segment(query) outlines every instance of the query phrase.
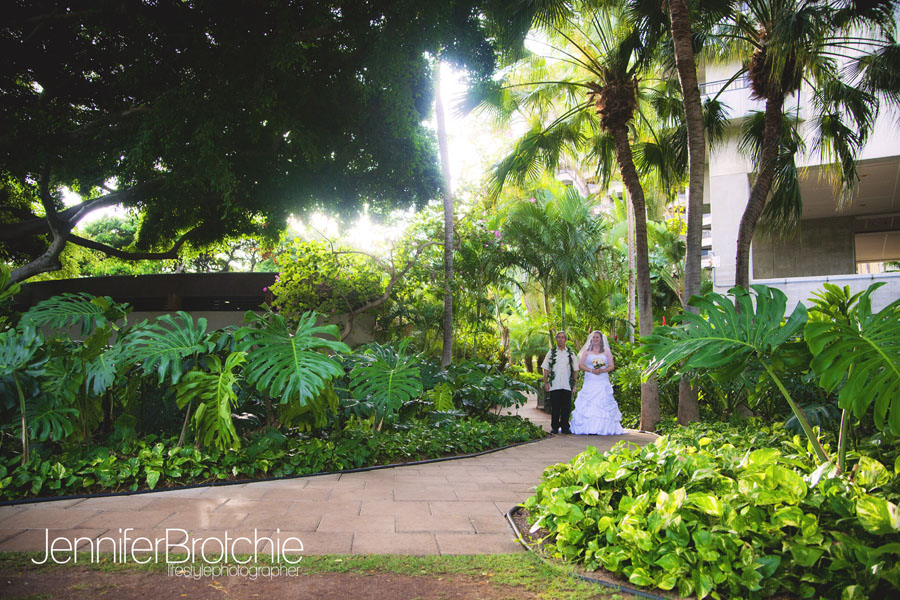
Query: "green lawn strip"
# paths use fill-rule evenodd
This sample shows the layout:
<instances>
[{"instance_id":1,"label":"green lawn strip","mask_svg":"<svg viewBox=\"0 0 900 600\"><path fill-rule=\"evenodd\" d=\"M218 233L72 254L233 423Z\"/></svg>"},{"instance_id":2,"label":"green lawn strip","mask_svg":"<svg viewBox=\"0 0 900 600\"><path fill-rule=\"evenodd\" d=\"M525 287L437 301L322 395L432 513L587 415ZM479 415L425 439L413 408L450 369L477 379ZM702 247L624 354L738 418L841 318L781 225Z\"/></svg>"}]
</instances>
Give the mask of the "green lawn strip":
<instances>
[{"instance_id":1,"label":"green lawn strip","mask_svg":"<svg viewBox=\"0 0 900 600\"><path fill-rule=\"evenodd\" d=\"M302 575L316 575L332 573L388 573L416 577L440 577L446 575L455 575L479 578L487 577L493 585L522 587L547 599L574 600L586 598L618 599L624 597L602 587L575 579L571 567L546 564L530 554L501 554L493 555L419 556L385 555L338 555L304 556L298 566ZM31 561L43 559L43 553L0 553L0 571L14 571L31 570L39 572L77 567L107 572L167 572L167 566L164 562L142 565L132 562L114 562L111 555L101 555L99 561L91 563L89 553L79 553L78 564L69 563L61 565L36 565ZM272 564L267 556L260 556L259 565ZM245 560L247 555L238 558Z\"/></svg>"}]
</instances>

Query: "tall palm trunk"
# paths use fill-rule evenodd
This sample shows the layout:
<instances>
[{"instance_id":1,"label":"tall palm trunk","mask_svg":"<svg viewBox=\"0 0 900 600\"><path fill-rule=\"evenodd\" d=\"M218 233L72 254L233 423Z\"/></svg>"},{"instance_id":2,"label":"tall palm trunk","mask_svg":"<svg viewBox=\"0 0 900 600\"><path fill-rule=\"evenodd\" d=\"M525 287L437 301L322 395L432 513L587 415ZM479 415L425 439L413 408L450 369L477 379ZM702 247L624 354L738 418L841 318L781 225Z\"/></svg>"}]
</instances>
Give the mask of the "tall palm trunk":
<instances>
[{"instance_id":1,"label":"tall palm trunk","mask_svg":"<svg viewBox=\"0 0 900 600\"><path fill-rule=\"evenodd\" d=\"M635 302L635 254L634 231L634 213L630 198L626 189L624 194L625 198L627 237L628 267L627 312L627 316L629 335L629 341L634 344Z\"/></svg>"},{"instance_id":2,"label":"tall palm trunk","mask_svg":"<svg viewBox=\"0 0 900 600\"><path fill-rule=\"evenodd\" d=\"M625 122L610 128L615 142L616 156L623 182L631 199L634 210L635 226L635 244L639 332L642 337L650 335L653 328L652 292L651 288L645 200L643 190L635 167L628 137L628 128ZM647 431L653 431L660 418L660 411L657 382L654 375L641 385L641 410L640 429Z\"/></svg>"},{"instance_id":3,"label":"tall palm trunk","mask_svg":"<svg viewBox=\"0 0 900 600\"><path fill-rule=\"evenodd\" d=\"M441 77L439 60L436 65L435 90L435 108L438 139L443 177L442 188L444 215L444 279L445 283L444 298L443 329L443 341L441 365L444 369L449 365L452 359L453 335L453 288L452 284L453 276L453 206L451 186L451 176L449 162L449 153L445 119L442 101L440 81Z\"/></svg>"},{"instance_id":4,"label":"tall palm trunk","mask_svg":"<svg viewBox=\"0 0 900 600\"><path fill-rule=\"evenodd\" d=\"M548 323L548 330L550 341L550 347L552 347L555 342L555 337L556 333L555 328L555 321L551 318L549 294L548 296L549 283L545 279L542 283L543 291L543 295L544 313Z\"/></svg>"},{"instance_id":5,"label":"tall palm trunk","mask_svg":"<svg viewBox=\"0 0 900 600\"><path fill-rule=\"evenodd\" d=\"M775 170L782 130L782 118L784 95L780 94L766 99L762 148L756 179L751 189L748 201L739 226L737 242L735 285L749 288L750 276L749 270L750 254L750 247L757 223L762 213L774 179Z\"/></svg>"},{"instance_id":6,"label":"tall palm trunk","mask_svg":"<svg viewBox=\"0 0 900 600\"><path fill-rule=\"evenodd\" d=\"M684 277L683 310L698 313L696 308L687 304L689 299L700 292L701 279L702 224L705 160L706 153L703 114L695 58L692 43L690 13L685 0L668 0L676 65L682 90L685 111L688 142L689 178L687 213L687 232ZM698 390L692 388L688 379L683 377L679 386L678 421L682 425L699 421Z\"/></svg>"}]
</instances>

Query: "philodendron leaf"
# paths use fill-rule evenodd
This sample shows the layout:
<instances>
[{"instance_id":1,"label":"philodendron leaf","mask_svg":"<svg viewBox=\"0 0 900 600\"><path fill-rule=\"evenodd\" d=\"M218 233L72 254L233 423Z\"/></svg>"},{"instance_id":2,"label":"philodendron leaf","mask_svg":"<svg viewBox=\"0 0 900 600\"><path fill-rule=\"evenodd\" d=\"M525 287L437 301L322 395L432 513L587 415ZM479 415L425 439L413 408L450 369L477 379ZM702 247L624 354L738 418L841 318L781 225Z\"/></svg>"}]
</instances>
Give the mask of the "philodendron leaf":
<instances>
[{"instance_id":1,"label":"philodendron leaf","mask_svg":"<svg viewBox=\"0 0 900 600\"><path fill-rule=\"evenodd\" d=\"M423 393L417 357L406 355L408 341L404 340L398 346L396 350L389 346L373 344L365 351L365 360L360 361L350 374L350 381L354 394L359 398L369 398L375 405L380 418L389 417L398 411L403 404Z\"/></svg>"},{"instance_id":2,"label":"philodendron leaf","mask_svg":"<svg viewBox=\"0 0 900 600\"><path fill-rule=\"evenodd\" d=\"M650 359L647 372L664 371L677 365L681 370L704 369L728 377L736 377L746 370L749 362L765 357L769 357L801 329L807 318L807 313L802 304L798 304L785 323L783 323L787 298L780 290L757 285L752 287L755 293L755 310L751 293L741 287L730 290L735 300L713 293L692 297L690 303L700 309L700 314L684 313L679 317L681 323L672 327L656 327L652 335L643 338L639 353ZM734 308L735 301L742 307L740 313Z\"/></svg>"},{"instance_id":3,"label":"philodendron leaf","mask_svg":"<svg viewBox=\"0 0 900 600\"><path fill-rule=\"evenodd\" d=\"M161 316L155 323L138 327L128 338L128 352L130 360L141 362L145 375L157 371L160 384L167 378L171 379L171 384L176 385L184 373L183 360L213 351L214 345L207 331L207 322L205 318L198 318L195 324L192 316L182 311L178 311L175 317L168 315Z\"/></svg>"},{"instance_id":4,"label":"philodendron leaf","mask_svg":"<svg viewBox=\"0 0 900 600\"><path fill-rule=\"evenodd\" d=\"M292 335L283 316L272 313L259 317L247 316L263 327L259 328L243 327L234 334L238 350L247 352L247 366L244 370L244 377L260 391L280 399L281 403L298 402L302 405L318 396L328 382L344 373L343 367L338 361L328 356L324 351L349 352L349 347L341 341L324 339L322 334L338 337L338 329L335 325L315 326L319 315L314 312L306 312L300 318L296 331Z\"/></svg>"},{"instance_id":5,"label":"philodendron leaf","mask_svg":"<svg viewBox=\"0 0 900 600\"><path fill-rule=\"evenodd\" d=\"M858 499L856 505L856 514L862 526L872 534L883 534L900 533L900 516L897 505L882 498L866 494Z\"/></svg>"},{"instance_id":6,"label":"philodendron leaf","mask_svg":"<svg viewBox=\"0 0 900 600\"><path fill-rule=\"evenodd\" d=\"M129 305L116 303L109 297L95 297L86 293L66 293L40 302L25 313L22 318L22 323L40 327L46 326L58 329L64 329L77 326L81 328L81 334L86 336L95 329L124 318L130 310Z\"/></svg>"},{"instance_id":7,"label":"philodendron leaf","mask_svg":"<svg viewBox=\"0 0 900 600\"><path fill-rule=\"evenodd\" d=\"M842 385L839 394L839 407L852 411L857 418L861 418L874 406L874 422L880 430L887 429L895 435L900 435L900 300L896 300L877 313L872 313L870 296L883 282L870 286L859 298L857 304L849 309L846 316L807 324L805 331L806 341L814 357L811 365L819 379L819 383L829 393ZM825 305L814 309L825 314L833 314Z\"/></svg>"}]
</instances>

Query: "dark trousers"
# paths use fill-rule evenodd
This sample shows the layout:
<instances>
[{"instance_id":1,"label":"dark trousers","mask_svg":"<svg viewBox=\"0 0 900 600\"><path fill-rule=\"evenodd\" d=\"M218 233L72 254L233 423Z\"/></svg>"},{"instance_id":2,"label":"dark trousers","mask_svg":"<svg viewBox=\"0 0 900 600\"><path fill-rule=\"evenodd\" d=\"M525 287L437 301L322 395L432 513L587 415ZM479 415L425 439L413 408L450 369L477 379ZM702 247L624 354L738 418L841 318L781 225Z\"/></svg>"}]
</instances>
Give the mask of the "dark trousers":
<instances>
[{"instance_id":1,"label":"dark trousers","mask_svg":"<svg viewBox=\"0 0 900 600\"><path fill-rule=\"evenodd\" d=\"M560 427L563 432L569 432L569 421L571 409L571 401L572 395L571 391L563 389L557 389L549 391L549 398L551 406L551 431L556 432Z\"/></svg>"}]
</instances>

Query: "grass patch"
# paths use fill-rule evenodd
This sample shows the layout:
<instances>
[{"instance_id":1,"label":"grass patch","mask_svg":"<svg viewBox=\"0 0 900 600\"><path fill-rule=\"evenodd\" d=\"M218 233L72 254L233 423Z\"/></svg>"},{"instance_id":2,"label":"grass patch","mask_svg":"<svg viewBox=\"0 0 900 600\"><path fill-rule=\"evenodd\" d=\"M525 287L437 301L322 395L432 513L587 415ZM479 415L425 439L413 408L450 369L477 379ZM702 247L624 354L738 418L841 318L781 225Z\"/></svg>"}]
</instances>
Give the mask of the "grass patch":
<instances>
[{"instance_id":1,"label":"grass patch","mask_svg":"<svg viewBox=\"0 0 900 600\"><path fill-rule=\"evenodd\" d=\"M516 554L439 556L364 555L339 555L305 556L298 565L301 575L381 573L390 573L407 576L439 579L444 576L462 576L484 581L496 586L518 586L549 600L577 600L585 598L622 599L623 595L593 584L574 579L571 567L547 564L529 553ZM43 560L43 553L0 553L0 571L8 573L26 571L45 573L59 569L82 568L106 572L166 573L167 566L164 562L142 565L131 562L114 562L112 555L101 555L99 562L91 563L89 553L79 553L78 564L50 565L35 565L32 560ZM268 557L260 557L259 564L272 564Z\"/></svg>"}]
</instances>

